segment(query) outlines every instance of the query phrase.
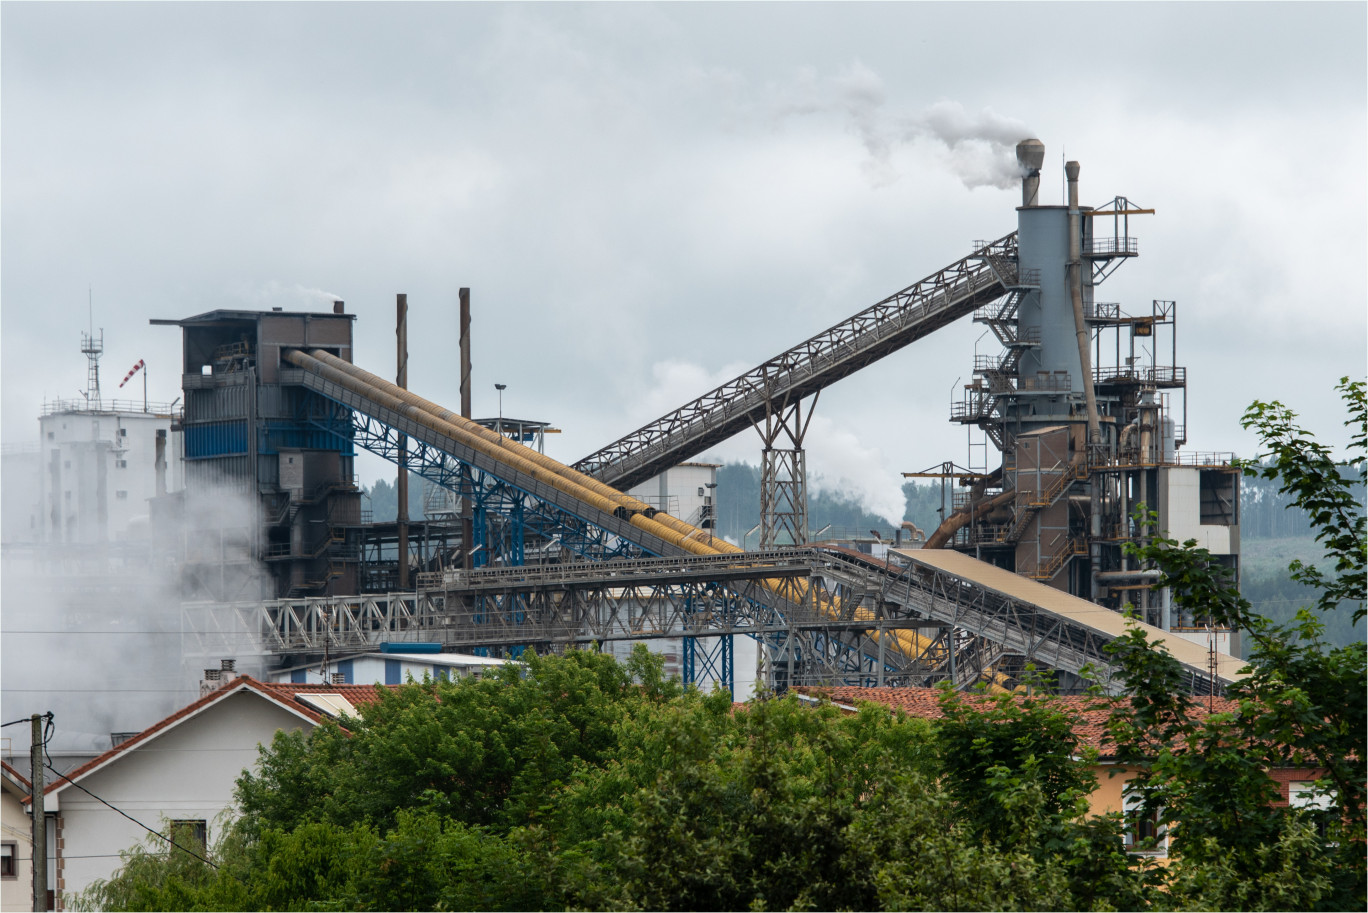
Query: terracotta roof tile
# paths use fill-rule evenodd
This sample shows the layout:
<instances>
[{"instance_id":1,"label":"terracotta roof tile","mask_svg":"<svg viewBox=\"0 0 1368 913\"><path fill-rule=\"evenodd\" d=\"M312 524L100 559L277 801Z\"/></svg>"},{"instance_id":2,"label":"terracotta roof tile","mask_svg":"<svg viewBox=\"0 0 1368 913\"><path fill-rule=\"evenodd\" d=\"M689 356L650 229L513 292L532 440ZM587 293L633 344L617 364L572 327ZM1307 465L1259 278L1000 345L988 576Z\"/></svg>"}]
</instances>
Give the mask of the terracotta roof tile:
<instances>
[{"instance_id":1,"label":"terracotta roof tile","mask_svg":"<svg viewBox=\"0 0 1368 913\"><path fill-rule=\"evenodd\" d=\"M239 676L123 742L64 775L57 775L56 780L44 790L45 795L67 786L69 781L73 781L101 767L128 751L135 748L184 719L195 714L204 708L229 695L241 692L243 688L253 690L268 699L280 704L318 724L324 719L322 714L302 703L274 691L271 686L247 676Z\"/></svg>"},{"instance_id":2,"label":"terracotta roof tile","mask_svg":"<svg viewBox=\"0 0 1368 913\"><path fill-rule=\"evenodd\" d=\"M826 697L834 703L852 706L867 702L882 705L922 719L941 719L944 715L940 703L940 689L905 687L866 688L860 687L798 687L797 691L811 697ZM1105 755L1111 746L1106 734L1106 724L1112 707L1119 699L1081 695L1053 697L1059 706L1076 717L1074 729L1082 745L1097 749ZM1227 698L1216 698L1211 710L1220 713L1238 712L1238 702ZM962 694L961 698L969 703L990 704L994 698L972 694ZM1195 709L1194 716L1201 718L1208 713L1205 700ZM1013 695L1016 700L1024 700L1026 695Z\"/></svg>"}]
</instances>

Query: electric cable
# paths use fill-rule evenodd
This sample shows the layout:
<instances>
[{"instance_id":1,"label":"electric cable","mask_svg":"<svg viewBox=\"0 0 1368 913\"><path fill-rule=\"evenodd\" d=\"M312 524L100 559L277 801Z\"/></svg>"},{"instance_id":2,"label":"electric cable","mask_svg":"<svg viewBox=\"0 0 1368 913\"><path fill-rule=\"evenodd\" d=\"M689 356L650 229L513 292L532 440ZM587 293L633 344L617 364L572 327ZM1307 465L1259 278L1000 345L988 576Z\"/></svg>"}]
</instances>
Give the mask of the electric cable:
<instances>
[{"instance_id":1,"label":"electric cable","mask_svg":"<svg viewBox=\"0 0 1368 913\"><path fill-rule=\"evenodd\" d=\"M47 748L55 727L53 714L50 710L45 716L46 722L42 745L43 754L46 759L44 766L54 774L122 816L173 846L199 859L216 870L220 869L218 865L196 852L178 843L173 839L150 827L86 788L55 768Z\"/></svg>"}]
</instances>

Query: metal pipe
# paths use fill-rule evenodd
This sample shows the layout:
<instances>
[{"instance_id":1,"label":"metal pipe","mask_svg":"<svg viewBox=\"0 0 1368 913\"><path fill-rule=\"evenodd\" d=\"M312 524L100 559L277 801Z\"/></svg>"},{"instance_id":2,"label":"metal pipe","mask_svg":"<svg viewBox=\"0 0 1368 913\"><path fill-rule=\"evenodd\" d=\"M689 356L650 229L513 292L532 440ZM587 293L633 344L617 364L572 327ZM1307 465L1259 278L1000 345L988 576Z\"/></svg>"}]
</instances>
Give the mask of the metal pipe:
<instances>
[{"instance_id":1,"label":"metal pipe","mask_svg":"<svg viewBox=\"0 0 1368 913\"><path fill-rule=\"evenodd\" d=\"M408 482L406 436L400 435L398 440L397 505L396 521L398 542L398 585L400 589L407 589L409 584L408 501ZM407 389L407 303L406 294L398 294L396 299L397 387Z\"/></svg>"},{"instance_id":2,"label":"metal pipe","mask_svg":"<svg viewBox=\"0 0 1368 913\"><path fill-rule=\"evenodd\" d=\"M1077 161L1066 162L1069 204L1068 219L1069 241L1069 283L1079 352L1090 445L1101 445L1100 424L1095 394L1090 342L1090 332L1084 316L1082 298L1081 217L1079 209L1078 178L1080 167Z\"/></svg>"},{"instance_id":3,"label":"metal pipe","mask_svg":"<svg viewBox=\"0 0 1368 913\"><path fill-rule=\"evenodd\" d=\"M472 416L470 313L470 288L459 288L459 326L461 416L469 420ZM463 565L466 570L473 570L473 554L471 541L473 537L473 503L471 498L461 497L460 518L462 537Z\"/></svg>"}]
</instances>

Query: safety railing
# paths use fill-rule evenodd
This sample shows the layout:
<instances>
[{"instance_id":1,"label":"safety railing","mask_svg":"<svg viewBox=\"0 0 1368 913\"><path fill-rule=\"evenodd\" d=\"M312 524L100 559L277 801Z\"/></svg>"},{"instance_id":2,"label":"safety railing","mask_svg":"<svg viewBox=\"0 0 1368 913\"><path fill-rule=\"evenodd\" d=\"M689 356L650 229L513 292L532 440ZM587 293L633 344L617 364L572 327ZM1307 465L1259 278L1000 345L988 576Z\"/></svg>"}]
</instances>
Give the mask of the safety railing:
<instances>
[{"instance_id":1,"label":"safety railing","mask_svg":"<svg viewBox=\"0 0 1368 913\"><path fill-rule=\"evenodd\" d=\"M1138 240L1133 237L1093 237L1084 247L1084 254L1090 256L1125 256L1138 254Z\"/></svg>"}]
</instances>

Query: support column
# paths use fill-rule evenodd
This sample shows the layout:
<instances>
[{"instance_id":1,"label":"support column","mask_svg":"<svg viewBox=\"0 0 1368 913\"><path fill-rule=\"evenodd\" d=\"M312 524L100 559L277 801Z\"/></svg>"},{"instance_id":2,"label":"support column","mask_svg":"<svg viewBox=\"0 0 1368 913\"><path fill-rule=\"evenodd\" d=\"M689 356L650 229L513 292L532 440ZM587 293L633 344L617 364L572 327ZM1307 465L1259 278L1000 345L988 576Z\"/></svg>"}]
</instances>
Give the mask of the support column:
<instances>
[{"instance_id":1,"label":"support column","mask_svg":"<svg viewBox=\"0 0 1368 913\"><path fill-rule=\"evenodd\" d=\"M768 402L764 425L755 426L763 441L761 492L761 549L769 549L781 544L806 545L808 537L806 467L803 441L818 398L819 393L812 398L805 419L801 401ZM790 543L780 542L786 537Z\"/></svg>"}]
</instances>

